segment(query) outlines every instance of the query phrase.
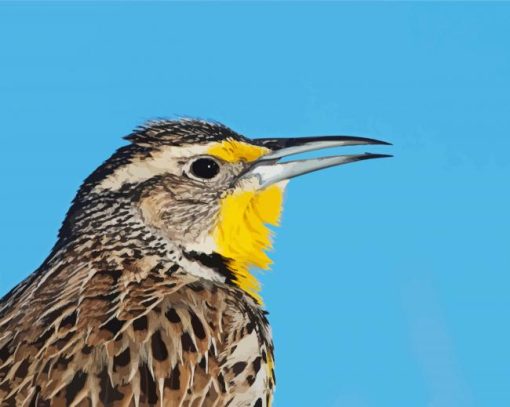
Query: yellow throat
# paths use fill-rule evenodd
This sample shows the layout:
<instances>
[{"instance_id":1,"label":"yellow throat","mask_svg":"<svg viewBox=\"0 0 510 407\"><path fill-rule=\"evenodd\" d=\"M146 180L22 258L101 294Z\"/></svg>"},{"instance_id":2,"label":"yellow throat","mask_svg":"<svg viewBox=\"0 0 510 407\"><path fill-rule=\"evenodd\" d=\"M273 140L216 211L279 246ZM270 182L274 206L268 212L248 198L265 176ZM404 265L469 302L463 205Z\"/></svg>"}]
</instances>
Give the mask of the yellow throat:
<instances>
[{"instance_id":1,"label":"yellow throat","mask_svg":"<svg viewBox=\"0 0 510 407\"><path fill-rule=\"evenodd\" d=\"M268 226L278 226L283 205L284 185L274 184L262 190L237 190L221 200L218 222L213 232L217 252L230 260L228 266L235 276L237 285L257 300L257 302L263 303L259 294L260 283L250 272L250 268L254 267L267 270L272 263L265 251L272 248L272 233ZM229 162L244 161L253 161L269 151L268 149L232 140L228 140L214 146L208 151L210 154Z\"/></svg>"}]
</instances>

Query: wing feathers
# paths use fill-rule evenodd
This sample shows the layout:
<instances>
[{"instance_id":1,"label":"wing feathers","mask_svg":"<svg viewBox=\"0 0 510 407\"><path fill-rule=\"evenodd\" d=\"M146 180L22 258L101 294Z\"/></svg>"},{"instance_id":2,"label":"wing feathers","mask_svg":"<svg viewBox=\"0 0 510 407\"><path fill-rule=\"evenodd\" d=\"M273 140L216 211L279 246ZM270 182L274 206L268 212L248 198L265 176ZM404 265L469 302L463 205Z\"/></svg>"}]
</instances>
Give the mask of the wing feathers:
<instances>
[{"instance_id":1,"label":"wing feathers","mask_svg":"<svg viewBox=\"0 0 510 407\"><path fill-rule=\"evenodd\" d=\"M254 378L265 369L254 370L251 352L257 355L271 347L269 334L261 335L264 324L264 316L245 311L247 306L227 287L222 289L184 274L147 276L139 281L126 283L112 274L95 273L85 287L72 283L72 292L65 292L48 308L42 308L42 302L37 303L38 315L33 313L23 320L17 315L6 315L0 321L6 329L0 338L0 406L17 405L108 406L224 406L240 391L247 400L253 399L251 383L260 383ZM260 327L258 332L246 327L254 324ZM264 379L268 385L270 379L264 375ZM261 387L262 394L269 390Z\"/></svg>"}]
</instances>

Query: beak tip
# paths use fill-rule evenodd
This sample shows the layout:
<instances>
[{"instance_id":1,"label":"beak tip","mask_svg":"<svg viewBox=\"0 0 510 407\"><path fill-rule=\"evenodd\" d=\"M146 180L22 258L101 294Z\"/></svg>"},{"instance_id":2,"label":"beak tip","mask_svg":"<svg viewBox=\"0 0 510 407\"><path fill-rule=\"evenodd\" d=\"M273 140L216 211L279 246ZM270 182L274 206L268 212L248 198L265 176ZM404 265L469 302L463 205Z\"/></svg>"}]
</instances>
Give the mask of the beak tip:
<instances>
[{"instance_id":1,"label":"beak tip","mask_svg":"<svg viewBox=\"0 0 510 407\"><path fill-rule=\"evenodd\" d=\"M371 144L378 145L386 145L390 146L394 145L392 143L380 140L372 139L367 139L371 141L370 145Z\"/></svg>"},{"instance_id":2,"label":"beak tip","mask_svg":"<svg viewBox=\"0 0 510 407\"><path fill-rule=\"evenodd\" d=\"M361 159L365 159L380 158L391 158L395 156L388 154L380 154L370 153L366 152L366 153L358 157Z\"/></svg>"}]
</instances>

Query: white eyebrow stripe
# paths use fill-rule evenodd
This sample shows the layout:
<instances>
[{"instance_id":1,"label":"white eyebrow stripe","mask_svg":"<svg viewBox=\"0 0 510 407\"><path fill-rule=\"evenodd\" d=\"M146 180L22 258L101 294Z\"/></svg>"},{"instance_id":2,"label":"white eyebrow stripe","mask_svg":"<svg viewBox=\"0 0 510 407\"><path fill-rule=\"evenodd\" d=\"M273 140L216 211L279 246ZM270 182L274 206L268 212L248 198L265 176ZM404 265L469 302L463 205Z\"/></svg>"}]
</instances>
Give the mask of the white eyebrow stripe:
<instances>
[{"instance_id":1,"label":"white eyebrow stripe","mask_svg":"<svg viewBox=\"0 0 510 407\"><path fill-rule=\"evenodd\" d=\"M154 152L148 157L135 157L132 162L121 166L95 186L93 192L98 193L106 191L116 191L120 189L127 183L140 183L156 176L167 173L176 174L180 171L177 164L178 158L185 158L205 154L210 147L215 143L201 144L203 145L180 147L170 146L166 146L162 149Z\"/></svg>"}]
</instances>

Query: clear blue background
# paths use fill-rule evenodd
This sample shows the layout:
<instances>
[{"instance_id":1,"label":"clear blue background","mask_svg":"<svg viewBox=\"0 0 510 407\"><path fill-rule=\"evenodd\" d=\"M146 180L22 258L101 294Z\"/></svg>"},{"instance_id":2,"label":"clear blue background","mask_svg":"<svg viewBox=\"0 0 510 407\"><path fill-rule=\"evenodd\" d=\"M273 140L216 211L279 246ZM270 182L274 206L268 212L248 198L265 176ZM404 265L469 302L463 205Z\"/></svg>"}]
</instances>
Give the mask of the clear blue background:
<instances>
[{"instance_id":1,"label":"clear blue background","mask_svg":"<svg viewBox=\"0 0 510 407\"><path fill-rule=\"evenodd\" d=\"M510 406L510 258L509 254L510 96L510 3L166 3L0 4L0 248L1 252L0 295L6 292L40 264L55 241L57 229L80 182L116 148L123 144L121 137L147 118L189 115L219 120L248 136L291 136L344 133L393 141L393 148L375 147L369 151L394 153L396 158L359 163L309 175L290 183L283 221L276 239L273 271L264 275L264 295L273 325L277 357L276 406Z\"/></svg>"}]
</instances>

